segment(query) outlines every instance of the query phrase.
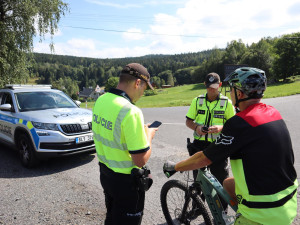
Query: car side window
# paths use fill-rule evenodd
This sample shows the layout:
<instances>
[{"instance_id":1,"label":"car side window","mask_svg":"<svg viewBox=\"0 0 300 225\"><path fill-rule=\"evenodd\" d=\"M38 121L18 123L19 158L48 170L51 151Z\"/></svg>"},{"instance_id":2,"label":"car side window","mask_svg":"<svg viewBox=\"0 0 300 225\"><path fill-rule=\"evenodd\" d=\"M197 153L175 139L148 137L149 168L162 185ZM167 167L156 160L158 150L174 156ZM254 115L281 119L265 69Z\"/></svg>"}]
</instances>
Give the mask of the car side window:
<instances>
[{"instance_id":1,"label":"car side window","mask_svg":"<svg viewBox=\"0 0 300 225\"><path fill-rule=\"evenodd\" d=\"M6 104L10 104L12 108L12 111L14 111L14 108L11 94L9 93L3 92L1 96L0 97L0 101L1 105Z\"/></svg>"},{"instance_id":2,"label":"car side window","mask_svg":"<svg viewBox=\"0 0 300 225\"><path fill-rule=\"evenodd\" d=\"M1 104L11 104L13 106L12 98L10 93L3 93L2 99L1 100Z\"/></svg>"}]
</instances>

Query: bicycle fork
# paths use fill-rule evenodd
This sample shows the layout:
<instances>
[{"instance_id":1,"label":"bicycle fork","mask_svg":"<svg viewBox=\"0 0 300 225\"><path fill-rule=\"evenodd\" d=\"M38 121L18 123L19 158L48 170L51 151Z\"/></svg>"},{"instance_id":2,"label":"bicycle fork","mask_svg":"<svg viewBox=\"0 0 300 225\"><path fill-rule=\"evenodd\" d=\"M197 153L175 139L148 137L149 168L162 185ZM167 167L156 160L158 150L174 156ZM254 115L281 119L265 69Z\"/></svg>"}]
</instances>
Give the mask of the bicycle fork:
<instances>
[{"instance_id":1,"label":"bicycle fork","mask_svg":"<svg viewBox=\"0 0 300 225\"><path fill-rule=\"evenodd\" d=\"M188 212L188 208L190 201L193 201L193 197L196 197L198 195L198 191L196 187L194 185L190 185L192 186L189 186L188 191L185 195L185 199L181 214L179 218L178 219L181 223L188 224L190 224L191 221L189 220L192 215L188 215L187 210ZM196 213L192 211L191 211L190 213Z\"/></svg>"}]
</instances>

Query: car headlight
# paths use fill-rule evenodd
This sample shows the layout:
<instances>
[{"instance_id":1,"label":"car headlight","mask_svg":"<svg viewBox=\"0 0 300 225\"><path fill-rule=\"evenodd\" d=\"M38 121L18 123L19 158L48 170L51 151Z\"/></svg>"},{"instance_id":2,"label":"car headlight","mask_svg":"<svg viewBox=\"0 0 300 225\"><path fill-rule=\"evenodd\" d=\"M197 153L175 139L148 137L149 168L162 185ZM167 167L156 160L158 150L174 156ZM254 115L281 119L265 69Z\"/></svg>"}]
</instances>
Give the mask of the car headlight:
<instances>
[{"instance_id":1,"label":"car headlight","mask_svg":"<svg viewBox=\"0 0 300 225\"><path fill-rule=\"evenodd\" d=\"M33 126L38 129L49 130L53 130L58 131L58 128L56 124L50 123L44 123L36 122L32 122Z\"/></svg>"}]
</instances>

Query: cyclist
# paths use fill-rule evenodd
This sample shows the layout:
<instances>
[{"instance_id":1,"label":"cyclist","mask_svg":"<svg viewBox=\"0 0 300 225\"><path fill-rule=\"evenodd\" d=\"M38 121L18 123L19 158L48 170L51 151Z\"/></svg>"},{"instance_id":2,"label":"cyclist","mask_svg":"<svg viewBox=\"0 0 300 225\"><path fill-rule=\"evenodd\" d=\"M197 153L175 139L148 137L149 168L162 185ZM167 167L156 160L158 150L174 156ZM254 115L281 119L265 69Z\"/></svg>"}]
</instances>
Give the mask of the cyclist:
<instances>
[{"instance_id":1,"label":"cyclist","mask_svg":"<svg viewBox=\"0 0 300 225\"><path fill-rule=\"evenodd\" d=\"M255 224L274 225L291 224L297 213L297 186L298 188L297 175L294 166L294 156L290 136L287 127L280 114L275 108L261 103L261 99L266 88L266 79L265 72L259 69L247 67L243 67L236 70L225 79L229 83L231 90L230 94L233 103L241 111L226 122L220 135L214 143L204 150L195 154L189 158L176 164L172 162L168 162L164 164L164 171L169 171L170 174L180 171L192 170L197 168L201 168L229 157L234 178L229 178L224 181L224 188L233 195L235 195L238 203L238 217L234 224Z\"/></svg>"}]
</instances>

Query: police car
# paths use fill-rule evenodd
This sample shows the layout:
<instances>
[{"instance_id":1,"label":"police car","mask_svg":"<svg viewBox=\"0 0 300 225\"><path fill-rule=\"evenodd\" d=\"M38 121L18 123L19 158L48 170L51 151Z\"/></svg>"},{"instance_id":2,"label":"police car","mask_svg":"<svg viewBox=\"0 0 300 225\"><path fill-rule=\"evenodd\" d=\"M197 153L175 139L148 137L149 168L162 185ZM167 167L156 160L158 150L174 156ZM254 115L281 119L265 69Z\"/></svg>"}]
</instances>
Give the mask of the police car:
<instances>
[{"instance_id":1,"label":"police car","mask_svg":"<svg viewBox=\"0 0 300 225\"><path fill-rule=\"evenodd\" d=\"M90 151L95 151L95 147L92 134L92 112L87 109L83 109L79 107L80 102L75 102L69 97L61 91L55 89L51 89L51 85L6 85L4 89L0 89L0 142L12 145L18 150L22 164L29 168L34 166L43 158L68 155L73 154Z\"/></svg>"}]
</instances>

